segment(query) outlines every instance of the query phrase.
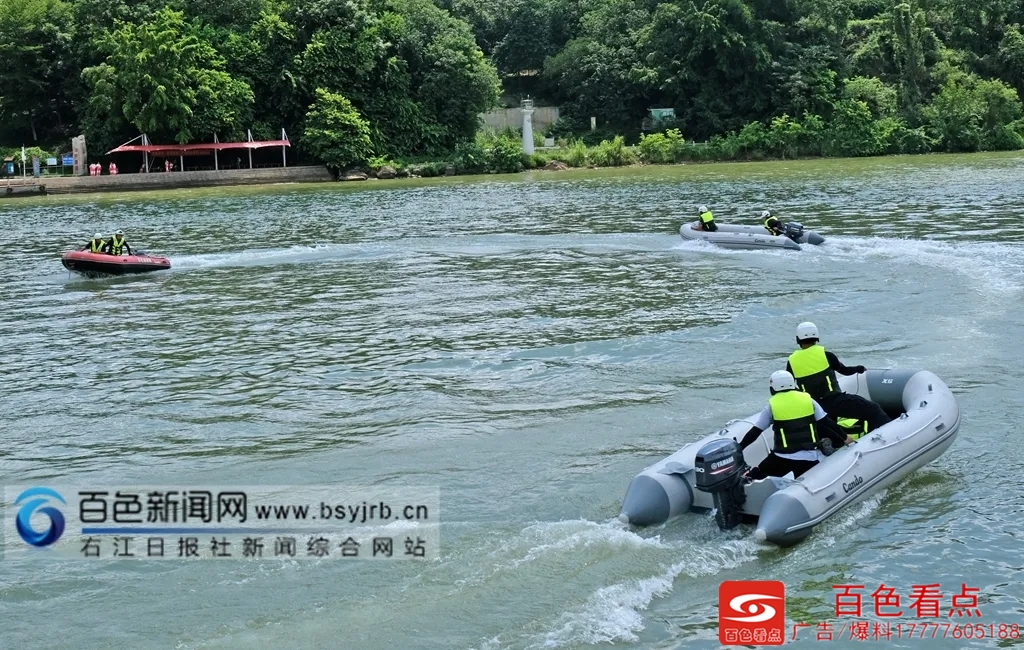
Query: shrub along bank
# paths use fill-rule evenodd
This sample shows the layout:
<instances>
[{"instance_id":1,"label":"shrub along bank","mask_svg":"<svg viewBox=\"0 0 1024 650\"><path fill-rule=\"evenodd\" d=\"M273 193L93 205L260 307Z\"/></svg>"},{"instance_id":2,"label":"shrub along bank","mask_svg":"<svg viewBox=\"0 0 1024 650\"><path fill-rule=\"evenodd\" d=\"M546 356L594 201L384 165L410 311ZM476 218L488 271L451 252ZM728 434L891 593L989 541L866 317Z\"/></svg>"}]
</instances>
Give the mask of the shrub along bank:
<instances>
[{"instance_id":1,"label":"shrub along bank","mask_svg":"<svg viewBox=\"0 0 1024 650\"><path fill-rule=\"evenodd\" d=\"M905 119L897 115L895 98L883 87L866 80L864 84L849 84L846 97L835 104L828 119L808 112L798 119L784 114L766 123L751 122L738 131L713 136L704 144L688 140L680 130L672 127L660 132L641 134L635 144L629 146L621 134L588 146L583 138L559 139L559 147L523 155L519 133L509 130L497 135L479 134L472 143L460 145L452 156L437 161L372 159L368 166L373 172L385 166L393 167L399 175L434 176L450 174L511 173L547 167L554 160L568 167L610 167L647 164L807 158L812 157L852 157L941 152L1024 150L1024 112L1015 90L1001 83L963 74L951 76L930 104L922 110L922 125L911 129ZM548 132L557 135L560 126L556 123ZM536 134L535 143L542 144L544 135Z\"/></svg>"}]
</instances>

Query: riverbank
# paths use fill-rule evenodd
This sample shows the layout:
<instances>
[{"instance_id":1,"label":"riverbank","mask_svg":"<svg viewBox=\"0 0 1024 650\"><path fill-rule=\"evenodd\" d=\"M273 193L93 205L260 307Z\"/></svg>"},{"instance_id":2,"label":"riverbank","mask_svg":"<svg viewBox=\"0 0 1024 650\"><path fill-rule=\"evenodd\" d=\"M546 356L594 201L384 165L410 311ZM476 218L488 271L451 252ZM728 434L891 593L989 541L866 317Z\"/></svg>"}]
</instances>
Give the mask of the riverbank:
<instances>
[{"instance_id":1,"label":"riverbank","mask_svg":"<svg viewBox=\"0 0 1024 650\"><path fill-rule=\"evenodd\" d=\"M560 179L567 182L587 178L620 177L624 180L642 177L649 182L674 184L712 178L742 179L785 177L792 174L826 174L839 180L849 174L889 169L939 169L950 164L991 161L985 164L1024 166L1024 151L997 152L908 154L849 158L807 158L761 161L716 161L650 164L636 162L620 166L601 166L585 163L578 166L543 166L524 168L521 173L470 172L459 170L452 175L450 165L411 164L403 169L404 174L391 179L375 177L375 170L365 169L349 178L364 182L340 182L324 167L297 167L284 169L228 170L217 172L175 172L144 175L129 174L113 176L27 179L17 200L0 201L3 206L71 201L142 201L190 196L195 197L242 196L281 192L284 185L291 192L349 191L372 187L381 189L489 182L530 183L546 179ZM46 185L47 196L31 190L31 185ZM64 186L51 191L53 181L62 181ZM541 152L535 159L549 156L548 152ZM12 184L23 183L22 179L13 179ZM8 181L0 181L1 191Z\"/></svg>"},{"instance_id":2,"label":"riverbank","mask_svg":"<svg viewBox=\"0 0 1024 650\"><path fill-rule=\"evenodd\" d=\"M16 191L11 196L22 195L17 190L29 187L38 187L43 189L32 194L70 194L138 191L203 187L328 182L334 179L325 166L295 166L297 167L207 171L163 172L90 176L48 177L21 179L13 179L3 182L3 188L9 186ZM7 196L6 192L0 192L0 197Z\"/></svg>"}]
</instances>

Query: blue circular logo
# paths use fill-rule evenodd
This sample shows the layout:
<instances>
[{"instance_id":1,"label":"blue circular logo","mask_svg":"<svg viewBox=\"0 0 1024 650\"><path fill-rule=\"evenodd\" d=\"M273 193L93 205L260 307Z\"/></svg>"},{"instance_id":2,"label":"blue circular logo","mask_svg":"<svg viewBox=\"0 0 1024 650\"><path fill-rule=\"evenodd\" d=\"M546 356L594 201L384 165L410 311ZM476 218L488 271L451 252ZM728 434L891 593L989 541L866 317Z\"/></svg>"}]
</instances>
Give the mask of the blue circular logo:
<instances>
[{"instance_id":1,"label":"blue circular logo","mask_svg":"<svg viewBox=\"0 0 1024 650\"><path fill-rule=\"evenodd\" d=\"M19 510L16 519L16 529L24 541L33 546L44 547L52 544L59 539L65 529L65 522L62 512L55 507L46 504L51 496L66 506L66 501L55 491L48 488L36 487L23 491L15 501L15 506L26 500ZM47 515L50 521L49 527L44 532L38 532L33 529L30 522L32 517L37 512Z\"/></svg>"}]
</instances>

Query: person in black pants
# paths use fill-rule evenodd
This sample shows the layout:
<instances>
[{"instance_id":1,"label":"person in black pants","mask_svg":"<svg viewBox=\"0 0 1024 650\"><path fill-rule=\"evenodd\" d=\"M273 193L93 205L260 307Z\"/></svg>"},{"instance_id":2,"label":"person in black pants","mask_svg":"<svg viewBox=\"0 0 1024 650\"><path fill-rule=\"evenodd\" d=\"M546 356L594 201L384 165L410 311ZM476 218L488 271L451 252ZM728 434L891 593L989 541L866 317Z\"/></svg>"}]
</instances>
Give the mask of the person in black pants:
<instances>
[{"instance_id":1,"label":"person in black pants","mask_svg":"<svg viewBox=\"0 0 1024 650\"><path fill-rule=\"evenodd\" d=\"M752 427L739 444L744 450L756 441L762 432L771 425L774 435L772 452L757 466L747 471L746 477L752 480L759 480L768 476L784 476L791 471L796 479L819 463L821 458L819 450L823 449L829 453L824 445L826 440L832 441L834 449L854 442L852 438L842 433L817 402L806 393L799 390L791 372L777 371L772 374L769 383L771 397L767 405L755 419Z\"/></svg>"},{"instance_id":2,"label":"person in black pants","mask_svg":"<svg viewBox=\"0 0 1024 650\"><path fill-rule=\"evenodd\" d=\"M791 354L787 363L786 370L792 373L801 389L811 395L832 418L849 418L867 421L867 432L887 424L891 420L879 405L862 397L841 392L835 372L846 376L866 372L864 366L848 367L841 363L833 353L827 351L818 343L819 337L817 328L813 323L805 322L798 326L796 339L800 349Z\"/></svg>"}]
</instances>

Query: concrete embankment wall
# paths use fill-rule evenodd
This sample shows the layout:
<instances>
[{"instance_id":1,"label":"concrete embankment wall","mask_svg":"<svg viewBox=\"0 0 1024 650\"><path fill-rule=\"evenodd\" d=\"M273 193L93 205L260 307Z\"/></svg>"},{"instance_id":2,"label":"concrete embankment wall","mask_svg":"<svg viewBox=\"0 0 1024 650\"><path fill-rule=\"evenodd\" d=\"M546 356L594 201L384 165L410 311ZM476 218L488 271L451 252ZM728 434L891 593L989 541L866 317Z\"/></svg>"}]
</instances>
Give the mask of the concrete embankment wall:
<instances>
[{"instance_id":1,"label":"concrete embankment wall","mask_svg":"<svg viewBox=\"0 0 1024 650\"><path fill-rule=\"evenodd\" d=\"M523 116L520 108L509 108L494 111L484 114L480 114L484 129L490 131L500 131L506 128L521 129L523 125ZM559 119L559 107L536 107L531 120L533 132L542 132Z\"/></svg>"},{"instance_id":2,"label":"concrete embankment wall","mask_svg":"<svg viewBox=\"0 0 1024 650\"><path fill-rule=\"evenodd\" d=\"M198 187L284 183L326 182L335 180L325 166L297 166L295 167L208 171L160 172L91 176L28 178L27 182L32 185L43 185L47 194L59 194L101 192L118 192L140 190L151 190ZM0 180L0 190L4 184Z\"/></svg>"}]
</instances>

